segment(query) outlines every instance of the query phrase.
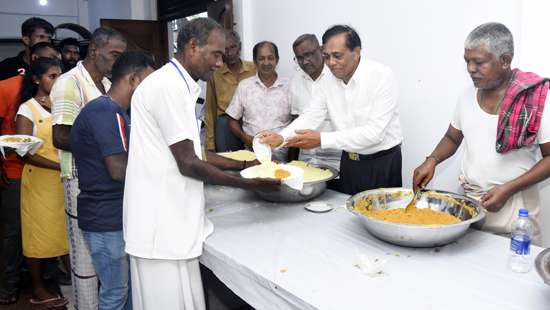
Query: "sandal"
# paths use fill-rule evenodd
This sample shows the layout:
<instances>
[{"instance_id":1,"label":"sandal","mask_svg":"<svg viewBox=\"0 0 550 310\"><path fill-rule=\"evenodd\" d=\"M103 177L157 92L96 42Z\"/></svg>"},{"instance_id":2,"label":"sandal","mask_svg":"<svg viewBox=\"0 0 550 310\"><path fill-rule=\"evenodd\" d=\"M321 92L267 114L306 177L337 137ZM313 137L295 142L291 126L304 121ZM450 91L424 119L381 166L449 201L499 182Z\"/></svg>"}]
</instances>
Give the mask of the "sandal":
<instances>
[{"instance_id":1,"label":"sandal","mask_svg":"<svg viewBox=\"0 0 550 310\"><path fill-rule=\"evenodd\" d=\"M29 302L34 305L46 305L47 308L54 308L61 307L67 304L68 302L69 301L65 298L58 295L55 297L42 300L37 300L33 298L29 298Z\"/></svg>"},{"instance_id":2,"label":"sandal","mask_svg":"<svg viewBox=\"0 0 550 310\"><path fill-rule=\"evenodd\" d=\"M46 307L48 309L66 309L66 305L70 302L65 298L61 298L59 302L51 303L52 304L47 304Z\"/></svg>"},{"instance_id":3,"label":"sandal","mask_svg":"<svg viewBox=\"0 0 550 310\"><path fill-rule=\"evenodd\" d=\"M17 294L12 294L14 295L9 295L5 297L0 297L0 305L9 305L14 304L18 301L18 297Z\"/></svg>"}]
</instances>

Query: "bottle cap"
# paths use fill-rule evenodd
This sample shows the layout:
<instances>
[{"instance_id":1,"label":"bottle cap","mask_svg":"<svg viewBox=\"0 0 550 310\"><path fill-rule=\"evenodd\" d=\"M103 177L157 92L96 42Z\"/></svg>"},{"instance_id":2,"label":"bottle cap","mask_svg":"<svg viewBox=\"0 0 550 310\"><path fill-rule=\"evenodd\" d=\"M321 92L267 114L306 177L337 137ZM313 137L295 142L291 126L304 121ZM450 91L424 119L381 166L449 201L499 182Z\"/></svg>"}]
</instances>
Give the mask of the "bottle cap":
<instances>
[{"instance_id":1,"label":"bottle cap","mask_svg":"<svg viewBox=\"0 0 550 310\"><path fill-rule=\"evenodd\" d=\"M528 210L524 208L521 208L519 211L519 216L522 217L528 217Z\"/></svg>"}]
</instances>

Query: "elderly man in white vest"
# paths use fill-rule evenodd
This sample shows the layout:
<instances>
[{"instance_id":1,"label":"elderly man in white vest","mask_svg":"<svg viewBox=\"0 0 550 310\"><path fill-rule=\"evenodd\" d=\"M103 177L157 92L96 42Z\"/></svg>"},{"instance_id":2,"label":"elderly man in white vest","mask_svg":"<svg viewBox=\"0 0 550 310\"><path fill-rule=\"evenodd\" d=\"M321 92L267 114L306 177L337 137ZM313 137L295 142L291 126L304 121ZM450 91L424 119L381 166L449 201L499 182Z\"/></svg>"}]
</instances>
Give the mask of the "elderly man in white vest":
<instances>
[{"instance_id":1,"label":"elderly man in white vest","mask_svg":"<svg viewBox=\"0 0 550 310\"><path fill-rule=\"evenodd\" d=\"M498 234L509 235L511 231L511 224L518 214L519 209L526 208L535 224L534 243L540 242L540 226L539 222L540 206L538 183L550 176L550 109L545 108L550 81L533 73L512 69L511 64L514 53L512 33L501 23L486 23L475 28L468 36L465 43L464 58L466 62L466 68L474 84L467 87L459 97L452 120L446 133L434 150L414 172L413 181L414 187L424 186L432 179L437 165L453 155L462 143L464 147L459 181L466 195L480 200L482 205L488 212L482 229Z\"/></svg>"}]
</instances>

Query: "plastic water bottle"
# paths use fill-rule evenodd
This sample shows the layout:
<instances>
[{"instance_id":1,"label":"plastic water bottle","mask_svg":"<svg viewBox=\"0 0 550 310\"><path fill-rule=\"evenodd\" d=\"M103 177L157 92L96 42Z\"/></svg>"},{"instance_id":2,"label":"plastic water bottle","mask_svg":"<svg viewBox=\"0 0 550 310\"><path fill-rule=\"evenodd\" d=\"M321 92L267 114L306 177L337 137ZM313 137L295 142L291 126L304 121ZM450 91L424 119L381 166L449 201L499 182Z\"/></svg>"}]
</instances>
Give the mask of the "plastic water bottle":
<instances>
[{"instance_id":1,"label":"plastic water bottle","mask_svg":"<svg viewBox=\"0 0 550 310\"><path fill-rule=\"evenodd\" d=\"M530 252L531 240L533 232L533 225L528 216L528 210L523 208L518 211L519 213L518 218L513 223L511 229L511 240L509 262L509 267L512 271L524 273L530 271L532 264L531 254Z\"/></svg>"}]
</instances>

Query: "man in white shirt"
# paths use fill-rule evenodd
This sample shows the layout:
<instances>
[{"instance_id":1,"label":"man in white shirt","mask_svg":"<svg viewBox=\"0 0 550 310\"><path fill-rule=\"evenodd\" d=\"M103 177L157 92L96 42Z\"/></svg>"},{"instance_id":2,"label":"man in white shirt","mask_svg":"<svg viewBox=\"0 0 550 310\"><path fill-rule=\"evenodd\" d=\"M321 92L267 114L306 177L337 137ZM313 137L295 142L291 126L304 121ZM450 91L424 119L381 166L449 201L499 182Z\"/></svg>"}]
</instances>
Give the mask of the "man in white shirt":
<instances>
[{"instance_id":1,"label":"man in white shirt","mask_svg":"<svg viewBox=\"0 0 550 310\"><path fill-rule=\"evenodd\" d=\"M323 36L323 57L332 74L325 76L313 85L313 100L309 107L294 121L279 134L268 132L262 133L263 141L275 147L284 143L288 146L309 149L319 147L323 149L331 148L343 150L340 167L340 180L331 187L343 193L352 194L368 189L384 187L398 187L402 185L401 166L401 147L402 137L397 105L397 88L392 71L386 66L361 56L361 40L353 28L343 25L337 25L328 29ZM334 128L333 132L320 132L316 130L328 116Z\"/></svg>"},{"instance_id":2,"label":"man in white shirt","mask_svg":"<svg viewBox=\"0 0 550 310\"><path fill-rule=\"evenodd\" d=\"M205 216L203 182L222 185L270 190L277 188L281 181L270 179L243 179L236 175L226 173L218 168L239 170L246 167L250 163L225 159L212 152L202 155L200 136L194 109L196 100L200 92L197 80L209 80L215 70L221 66L225 45L224 31L220 25L208 18L198 18L191 21L180 30L177 41L179 51L171 61L145 79L136 90L132 98L132 126L124 195L123 226L127 252L130 256L133 304L134 309L169 309L180 310L205 309L204 297L200 275L198 259L202 252L203 241L213 230L212 225ZM205 156L208 162L202 160Z\"/></svg>"},{"instance_id":3,"label":"man in white shirt","mask_svg":"<svg viewBox=\"0 0 550 310\"><path fill-rule=\"evenodd\" d=\"M290 123L291 119L288 88L289 84L287 78L281 77L277 74L276 69L279 59L278 48L273 42L263 41L256 44L253 49L253 59L257 69L257 74L241 81L238 86L228 107L225 112L230 117L229 126L234 135L240 139L247 148L251 148L253 137L261 131L268 130L278 132ZM288 150L284 148L273 151L273 157L277 160L286 162Z\"/></svg>"},{"instance_id":4,"label":"man in white shirt","mask_svg":"<svg viewBox=\"0 0 550 310\"><path fill-rule=\"evenodd\" d=\"M291 114L296 117L302 114L305 109L310 106L313 96L313 84L324 76L331 74L328 68L324 64L320 46L316 36L313 34L302 34L293 42L293 49L295 56L295 60L301 69L295 74L290 83L290 94ZM343 151L329 148L325 149L320 148L306 149L293 149L291 150L299 150L299 155L298 159L314 165L330 166L338 171L340 167L340 158ZM329 132L334 131L328 116L319 127L319 131L324 132Z\"/></svg>"},{"instance_id":5,"label":"man in white shirt","mask_svg":"<svg viewBox=\"0 0 550 310\"><path fill-rule=\"evenodd\" d=\"M482 229L498 234L509 235L512 222L518 215L519 208L528 208L529 216L535 224L534 242L539 242L540 234L539 216L540 212L540 200L537 184L550 175L550 109L545 106L547 92L550 81L530 73L510 68L514 52L512 34L504 25L497 23L488 23L479 26L470 33L465 41L464 59L473 84L463 91L456 106L454 116L446 133L434 150L414 172L413 181L414 188L427 185L434 175L436 165L452 156L462 143L464 147L459 181L466 195L481 201L482 206L489 211ZM503 125L507 117L514 118L516 111L527 111L530 115L526 118L509 119L512 126ZM514 132L519 134L511 140L507 140ZM524 102L519 101L523 96L530 99ZM500 136L501 131L509 135ZM519 87L521 91L513 93Z\"/></svg>"}]
</instances>

